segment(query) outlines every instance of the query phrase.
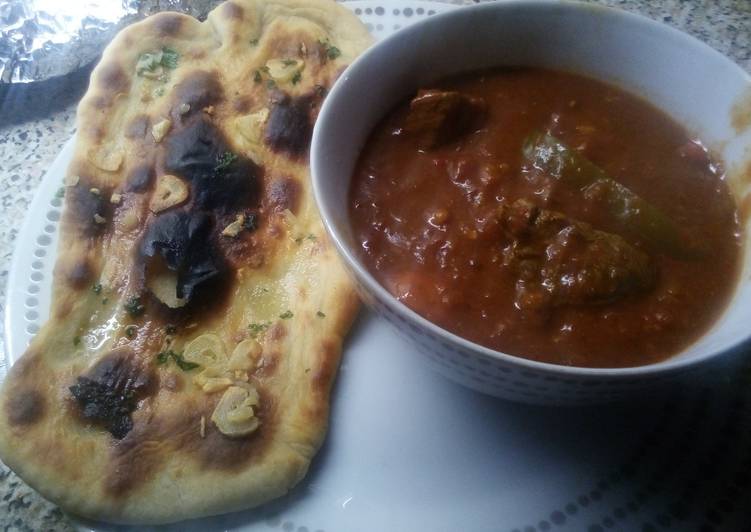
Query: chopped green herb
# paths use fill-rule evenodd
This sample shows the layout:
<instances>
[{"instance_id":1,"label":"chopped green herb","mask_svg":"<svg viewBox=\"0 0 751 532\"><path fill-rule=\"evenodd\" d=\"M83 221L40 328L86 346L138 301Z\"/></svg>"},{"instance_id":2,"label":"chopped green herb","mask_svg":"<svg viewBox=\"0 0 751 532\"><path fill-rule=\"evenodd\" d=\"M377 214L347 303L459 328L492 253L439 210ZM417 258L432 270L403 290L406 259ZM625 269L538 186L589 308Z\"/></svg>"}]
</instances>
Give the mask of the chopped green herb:
<instances>
[{"instance_id":1,"label":"chopped green herb","mask_svg":"<svg viewBox=\"0 0 751 532\"><path fill-rule=\"evenodd\" d=\"M283 59L282 62L284 66L288 66L292 65L296 63L296 60L292 59Z\"/></svg>"},{"instance_id":2,"label":"chopped green herb","mask_svg":"<svg viewBox=\"0 0 751 532\"><path fill-rule=\"evenodd\" d=\"M134 338L137 332L137 326L133 325L127 325L125 329L125 335L129 338Z\"/></svg>"},{"instance_id":3,"label":"chopped green herb","mask_svg":"<svg viewBox=\"0 0 751 532\"><path fill-rule=\"evenodd\" d=\"M161 66L162 53L144 53L139 56L136 66L136 71L137 75L141 75L147 72L154 72L157 67Z\"/></svg>"},{"instance_id":4,"label":"chopped green herb","mask_svg":"<svg viewBox=\"0 0 751 532\"><path fill-rule=\"evenodd\" d=\"M95 294L100 294L102 289L102 287L101 283L97 283L92 286L92 290L93 290Z\"/></svg>"},{"instance_id":5,"label":"chopped green herb","mask_svg":"<svg viewBox=\"0 0 751 532\"><path fill-rule=\"evenodd\" d=\"M136 66L136 74L141 75L147 72L151 73L155 73L159 67L170 69L176 69L180 55L175 50L164 47L161 51L144 53L139 56Z\"/></svg>"},{"instance_id":6,"label":"chopped green herb","mask_svg":"<svg viewBox=\"0 0 751 532\"><path fill-rule=\"evenodd\" d=\"M269 289L264 287L260 289L262 290L261 291L265 293L268 293L269 291Z\"/></svg>"},{"instance_id":7,"label":"chopped green herb","mask_svg":"<svg viewBox=\"0 0 751 532\"><path fill-rule=\"evenodd\" d=\"M312 234L308 234L305 238L308 240L312 241L316 241L317 239L317 237L316 236Z\"/></svg>"},{"instance_id":8,"label":"chopped green herb","mask_svg":"<svg viewBox=\"0 0 751 532\"><path fill-rule=\"evenodd\" d=\"M80 336L75 336L73 339L73 344L74 346L78 346L80 344L81 340Z\"/></svg>"},{"instance_id":9,"label":"chopped green herb","mask_svg":"<svg viewBox=\"0 0 751 532\"><path fill-rule=\"evenodd\" d=\"M295 85L301 81L301 74L298 70L291 79L292 84Z\"/></svg>"},{"instance_id":10,"label":"chopped green herb","mask_svg":"<svg viewBox=\"0 0 751 532\"><path fill-rule=\"evenodd\" d=\"M300 244L304 239L304 237L296 237L294 240L295 243Z\"/></svg>"},{"instance_id":11,"label":"chopped green herb","mask_svg":"<svg viewBox=\"0 0 751 532\"><path fill-rule=\"evenodd\" d=\"M236 161L238 157L236 154L229 152L224 152L219 156L217 160L217 164L215 168L216 173L222 172L228 168Z\"/></svg>"},{"instance_id":12,"label":"chopped green herb","mask_svg":"<svg viewBox=\"0 0 751 532\"><path fill-rule=\"evenodd\" d=\"M177 331L177 327L173 325L167 325L165 328L165 330L166 334L171 335L175 334Z\"/></svg>"},{"instance_id":13,"label":"chopped green herb","mask_svg":"<svg viewBox=\"0 0 751 532\"><path fill-rule=\"evenodd\" d=\"M128 313L131 317L137 317L143 314L145 310L144 306L141 302L140 297L135 296L128 299L125 304L124 308Z\"/></svg>"},{"instance_id":14,"label":"chopped green herb","mask_svg":"<svg viewBox=\"0 0 751 532\"><path fill-rule=\"evenodd\" d=\"M255 69L253 79L255 83L259 83L262 81L262 77L260 71Z\"/></svg>"},{"instance_id":15,"label":"chopped green herb","mask_svg":"<svg viewBox=\"0 0 751 532\"><path fill-rule=\"evenodd\" d=\"M252 46L256 46L258 44L259 40L258 38L254 39L253 39L248 43Z\"/></svg>"},{"instance_id":16,"label":"chopped green herb","mask_svg":"<svg viewBox=\"0 0 751 532\"><path fill-rule=\"evenodd\" d=\"M289 319L293 317L294 315L292 311L290 310L288 310L283 313L279 315L279 318L284 319Z\"/></svg>"},{"instance_id":17,"label":"chopped green herb","mask_svg":"<svg viewBox=\"0 0 751 532\"><path fill-rule=\"evenodd\" d=\"M171 69L175 69L177 66L179 58L179 54L175 50L166 47L162 49L162 55L161 64L165 67Z\"/></svg>"},{"instance_id":18,"label":"chopped green herb","mask_svg":"<svg viewBox=\"0 0 751 532\"><path fill-rule=\"evenodd\" d=\"M264 65L265 66L260 67L259 70L265 73L267 73L269 72L269 68L268 67Z\"/></svg>"},{"instance_id":19,"label":"chopped green herb","mask_svg":"<svg viewBox=\"0 0 751 532\"><path fill-rule=\"evenodd\" d=\"M272 89L276 87L276 82L275 84L274 80L267 80L266 84L267 86L267 88Z\"/></svg>"},{"instance_id":20,"label":"chopped green herb","mask_svg":"<svg viewBox=\"0 0 751 532\"><path fill-rule=\"evenodd\" d=\"M179 368L184 371L189 371L194 369L200 367L200 364L195 363L184 360L182 353L177 353L171 350L167 350L159 353L156 356L156 361L158 365L166 364L171 357Z\"/></svg>"},{"instance_id":21,"label":"chopped green herb","mask_svg":"<svg viewBox=\"0 0 751 532\"><path fill-rule=\"evenodd\" d=\"M60 187L57 191L55 195L56 198L63 198L65 194L65 187Z\"/></svg>"},{"instance_id":22,"label":"chopped green herb","mask_svg":"<svg viewBox=\"0 0 751 532\"><path fill-rule=\"evenodd\" d=\"M319 318L325 318L326 316L326 314L319 310L316 314Z\"/></svg>"},{"instance_id":23,"label":"chopped green herb","mask_svg":"<svg viewBox=\"0 0 751 532\"><path fill-rule=\"evenodd\" d=\"M106 297L102 299L102 305L104 305L108 303L108 298Z\"/></svg>"},{"instance_id":24,"label":"chopped green herb","mask_svg":"<svg viewBox=\"0 0 751 532\"><path fill-rule=\"evenodd\" d=\"M333 46L327 41L319 41L319 44L323 47L325 55L329 60L333 60L337 58L341 55L341 51L337 47Z\"/></svg>"},{"instance_id":25,"label":"chopped green herb","mask_svg":"<svg viewBox=\"0 0 751 532\"><path fill-rule=\"evenodd\" d=\"M175 362L181 370L185 371L189 371L196 368L200 366L199 364L187 361L183 358L182 354L171 352L171 355Z\"/></svg>"},{"instance_id":26,"label":"chopped green herb","mask_svg":"<svg viewBox=\"0 0 751 532\"><path fill-rule=\"evenodd\" d=\"M251 337L255 338L261 333L265 331L269 328L269 323L251 323L248 327Z\"/></svg>"},{"instance_id":27,"label":"chopped green herb","mask_svg":"<svg viewBox=\"0 0 751 532\"><path fill-rule=\"evenodd\" d=\"M159 87L159 88L154 91L156 92L154 92L157 97L160 97L164 95L165 91L166 90L162 87Z\"/></svg>"}]
</instances>

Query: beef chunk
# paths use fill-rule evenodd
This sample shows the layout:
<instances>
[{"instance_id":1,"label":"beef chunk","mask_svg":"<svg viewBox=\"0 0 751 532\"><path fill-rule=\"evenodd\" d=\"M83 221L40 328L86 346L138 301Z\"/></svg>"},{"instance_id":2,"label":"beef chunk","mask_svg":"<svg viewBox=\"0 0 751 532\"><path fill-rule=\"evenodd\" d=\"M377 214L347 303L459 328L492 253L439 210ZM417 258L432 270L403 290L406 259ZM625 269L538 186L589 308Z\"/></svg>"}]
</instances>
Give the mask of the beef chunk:
<instances>
[{"instance_id":1,"label":"beef chunk","mask_svg":"<svg viewBox=\"0 0 751 532\"><path fill-rule=\"evenodd\" d=\"M617 235L597 230L587 224L573 220L558 212L537 208L524 199L502 207L501 221L509 242L504 251L504 263L516 270L518 277L516 288L516 306L526 311L554 306L607 303L649 289L655 283L656 271L648 256Z\"/></svg>"},{"instance_id":2,"label":"beef chunk","mask_svg":"<svg viewBox=\"0 0 751 532\"><path fill-rule=\"evenodd\" d=\"M420 149L430 150L458 139L478 127L485 114L485 102L478 98L469 97L453 91L429 90L422 90L410 103L410 109L405 121L404 128L405 133L416 136L418 145Z\"/></svg>"}]
</instances>

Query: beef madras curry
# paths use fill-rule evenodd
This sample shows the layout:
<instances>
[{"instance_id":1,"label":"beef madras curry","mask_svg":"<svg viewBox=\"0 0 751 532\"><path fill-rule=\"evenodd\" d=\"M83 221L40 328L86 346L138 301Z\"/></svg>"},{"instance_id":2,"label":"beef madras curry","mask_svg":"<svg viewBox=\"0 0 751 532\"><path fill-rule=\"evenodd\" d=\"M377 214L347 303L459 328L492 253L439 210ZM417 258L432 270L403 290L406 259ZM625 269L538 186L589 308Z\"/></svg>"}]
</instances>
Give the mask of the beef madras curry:
<instances>
[{"instance_id":1,"label":"beef madras curry","mask_svg":"<svg viewBox=\"0 0 751 532\"><path fill-rule=\"evenodd\" d=\"M681 351L705 332L722 312L737 283L740 259L740 227L736 206L726 184L721 166L688 132L650 104L615 87L572 74L539 69L521 68L468 73L438 83L395 108L374 130L361 155L351 184L351 219L365 265L396 298L439 326L487 347L531 359L558 364L589 367L626 367L653 363Z\"/></svg>"}]
</instances>

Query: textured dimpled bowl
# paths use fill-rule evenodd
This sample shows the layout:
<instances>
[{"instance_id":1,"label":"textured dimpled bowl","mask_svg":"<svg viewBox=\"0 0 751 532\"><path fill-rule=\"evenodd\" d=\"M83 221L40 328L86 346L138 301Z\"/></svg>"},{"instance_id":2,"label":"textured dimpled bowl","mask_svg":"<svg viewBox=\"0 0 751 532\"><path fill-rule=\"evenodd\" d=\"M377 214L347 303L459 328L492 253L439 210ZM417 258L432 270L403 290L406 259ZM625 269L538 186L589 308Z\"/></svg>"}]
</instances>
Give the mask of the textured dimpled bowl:
<instances>
[{"instance_id":1,"label":"textured dimpled bowl","mask_svg":"<svg viewBox=\"0 0 751 532\"><path fill-rule=\"evenodd\" d=\"M652 389L713 359L736 352L751 336L751 234L745 221L742 273L733 298L714 326L690 347L663 362L631 368L603 369L568 367L532 361L482 347L438 327L397 301L372 277L359 258L349 219L349 184L358 156L373 127L394 105L428 83L454 73L492 67L523 65L570 71L607 82L644 97L702 139L725 160L731 190L738 201L751 194L751 177L741 169L751 167L751 77L734 63L698 40L654 21L613 9L560 1L511 1L471 6L435 16L404 29L373 46L342 74L327 98L315 126L311 154L311 166L316 199L325 224L364 301L408 337L437 371L461 384L492 395L518 401L543 404L588 404L622 398L646 389Z\"/></svg>"}]
</instances>

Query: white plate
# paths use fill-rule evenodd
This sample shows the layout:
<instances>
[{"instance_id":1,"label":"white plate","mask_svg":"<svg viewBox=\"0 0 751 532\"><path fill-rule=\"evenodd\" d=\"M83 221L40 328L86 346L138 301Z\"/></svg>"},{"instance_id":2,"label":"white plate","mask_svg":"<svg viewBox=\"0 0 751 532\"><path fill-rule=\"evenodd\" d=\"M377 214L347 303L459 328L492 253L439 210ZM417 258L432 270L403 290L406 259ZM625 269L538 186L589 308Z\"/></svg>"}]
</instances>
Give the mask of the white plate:
<instances>
[{"instance_id":1,"label":"white plate","mask_svg":"<svg viewBox=\"0 0 751 532\"><path fill-rule=\"evenodd\" d=\"M739 530L746 525L751 494L751 371L732 367L708 369L701 383L687 382L670 389L665 397L638 404L582 409L554 409L511 404L466 390L431 372L390 327L363 311L349 338L334 395L329 436L305 480L289 496L255 510L173 525L170 530L228 529L254 531L281 530L285 532L548 531L660 530L673 529ZM19 237L10 272L5 329L8 364L18 359L48 313L61 201L55 197L72 154L71 140L51 166L35 198ZM452 7L442 4L356 1L348 3L379 37L420 18ZM106 530L115 528L79 521L80 527Z\"/></svg>"}]
</instances>

